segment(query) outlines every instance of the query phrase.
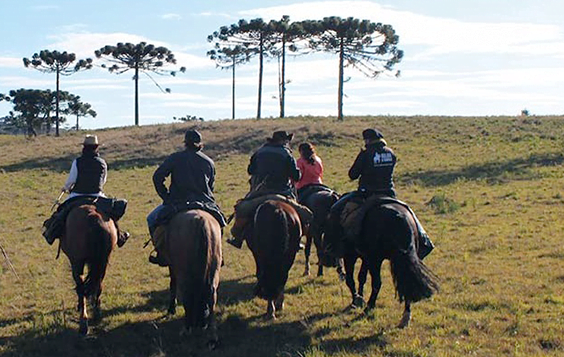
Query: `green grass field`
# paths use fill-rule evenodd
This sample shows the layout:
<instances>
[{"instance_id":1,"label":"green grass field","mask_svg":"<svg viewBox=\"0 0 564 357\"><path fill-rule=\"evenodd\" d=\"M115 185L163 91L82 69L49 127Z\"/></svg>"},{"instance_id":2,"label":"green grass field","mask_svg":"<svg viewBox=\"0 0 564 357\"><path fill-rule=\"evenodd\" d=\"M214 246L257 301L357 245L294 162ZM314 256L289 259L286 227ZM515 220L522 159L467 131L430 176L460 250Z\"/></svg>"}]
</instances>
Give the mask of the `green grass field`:
<instances>
[{"instance_id":1,"label":"green grass field","mask_svg":"<svg viewBox=\"0 0 564 357\"><path fill-rule=\"evenodd\" d=\"M145 216L160 202L152 186L151 174L166 155L180 148L187 124L97 130L110 171L105 193L129 199L129 209L120 224L133 234L126 246L113 252L102 295L103 320L86 339L79 336L72 277L66 256L56 260L57 246L48 246L40 235L41 225L66 178L72 159L79 153L83 132L27 140L21 137L0 136L0 240L18 273L18 279L0 255L0 356L302 356L564 356L564 199L564 117L502 117L473 118L451 117L359 117L340 122L324 118L301 117L281 120L243 120L198 123L205 140L205 152L215 160L217 169L216 197L226 212L231 214L233 203L247 192L246 166L250 155L274 129L284 129L296 133L293 147L307 139L316 144L325 165L325 182L342 193L355 188L356 183L348 180L346 172L361 147L360 132L367 127L379 127L398 156L396 182L399 198L411 204L437 246L425 262L441 279L441 292L431 299L414 305L412 325L405 330L396 329L403 307L396 301L387 263L383 270L383 285L375 310L367 316L360 310L347 310L350 299L348 290L332 269L323 277L302 277L305 263L301 252L293 267L286 288L286 309L275 322L262 320L266 303L252 296L254 265L250 251L224 246L225 267L221 271L218 312L221 347L211 353L191 339L180 339L182 308L173 318L164 318L168 296L167 270L147 263Z\"/></svg>"}]
</instances>

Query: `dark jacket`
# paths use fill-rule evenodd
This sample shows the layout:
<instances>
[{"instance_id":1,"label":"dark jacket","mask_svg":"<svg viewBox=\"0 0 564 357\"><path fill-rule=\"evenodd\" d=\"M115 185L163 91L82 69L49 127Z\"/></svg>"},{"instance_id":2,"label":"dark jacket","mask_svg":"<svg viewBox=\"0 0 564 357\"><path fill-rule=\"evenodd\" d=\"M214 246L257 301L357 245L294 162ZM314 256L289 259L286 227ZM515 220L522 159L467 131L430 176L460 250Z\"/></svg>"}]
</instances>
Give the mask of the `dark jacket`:
<instances>
[{"instance_id":1,"label":"dark jacket","mask_svg":"<svg viewBox=\"0 0 564 357\"><path fill-rule=\"evenodd\" d=\"M71 191L72 192L86 194L95 194L101 192L107 172L107 163L96 153L86 153L76 159L76 164L78 173L76 181Z\"/></svg>"},{"instance_id":2,"label":"dark jacket","mask_svg":"<svg viewBox=\"0 0 564 357\"><path fill-rule=\"evenodd\" d=\"M365 149L360 152L349 171L349 175L350 179L354 180L360 177L358 189L367 191L371 193L386 193L394 190L393 177L393 172L396 161L396 157L391 149L379 142L377 143L368 145Z\"/></svg>"},{"instance_id":3,"label":"dark jacket","mask_svg":"<svg viewBox=\"0 0 564 357\"><path fill-rule=\"evenodd\" d=\"M289 148L283 145L279 145L268 143L264 145L252 155L248 169L248 173L253 176L252 180L259 183L264 182L267 189L283 191L290 189L293 185L291 180L298 181L300 177L300 172L292 155Z\"/></svg>"},{"instance_id":4,"label":"dark jacket","mask_svg":"<svg viewBox=\"0 0 564 357\"><path fill-rule=\"evenodd\" d=\"M153 181L156 191L166 204L193 202L215 202L213 195L215 176L215 167L213 161L207 156L200 151L192 149L184 149L186 150L172 154L158 167L153 176ZM165 179L171 174L171 181L169 191L164 184Z\"/></svg>"}]
</instances>

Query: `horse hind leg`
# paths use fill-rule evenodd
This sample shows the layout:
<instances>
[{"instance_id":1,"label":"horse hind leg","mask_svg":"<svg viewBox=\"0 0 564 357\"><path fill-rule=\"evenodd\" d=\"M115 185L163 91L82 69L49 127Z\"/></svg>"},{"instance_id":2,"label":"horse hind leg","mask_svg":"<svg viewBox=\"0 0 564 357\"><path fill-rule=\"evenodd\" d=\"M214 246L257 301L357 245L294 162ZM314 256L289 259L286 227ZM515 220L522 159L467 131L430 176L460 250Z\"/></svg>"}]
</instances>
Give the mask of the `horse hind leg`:
<instances>
[{"instance_id":1,"label":"horse hind leg","mask_svg":"<svg viewBox=\"0 0 564 357\"><path fill-rule=\"evenodd\" d=\"M167 314L170 315L175 315L176 311L176 307L177 287L176 276L172 268L173 267L169 267L170 283L169 288L170 294L169 305L167 310Z\"/></svg>"},{"instance_id":2,"label":"horse hind leg","mask_svg":"<svg viewBox=\"0 0 564 357\"><path fill-rule=\"evenodd\" d=\"M375 306L377 297L379 293L381 286L381 276L380 272L382 263L382 260L380 260L376 263L367 266L367 270L369 270L371 274L372 280L372 289L371 294L369 300L367 304L367 310L372 310Z\"/></svg>"},{"instance_id":3,"label":"horse hind leg","mask_svg":"<svg viewBox=\"0 0 564 357\"><path fill-rule=\"evenodd\" d=\"M399 324L398 323L398 328L404 328L408 326L410 322L411 318L411 302L409 301L405 301L405 306L403 314Z\"/></svg>"},{"instance_id":4,"label":"horse hind leg","mask_svg":"<svg viewBox=\"0 0 564 357\"><path fill-rule=\"evenodd\" d=\"M356 262L357 258L348 256L344 258L345 277L345 282L351 293L352 297L352 302L350 306L352 308L361 307L364 305L364 301L362 297L357 294L356 285L354 278L354 266Z\"/></svg>"},{"instance_id":5,"label":"horse hind leg","mask_svg":"<svg viewBox=\"0 0 564 357\"><path fill-rule=\"evenodd\" d=\"M275 312L276 310L274 300L268 300L267 303L267 311L265 315L265 319L268 320L275 320L276 318Z\"/></svg>"},{"instance_id":6,"label":"horse hind leg","mask_svg":"<svg viewBox=\"0 0 564 357\"><path fill-rule=\"evenodd\" d=\"M306 237L306 243L304 251L305 259L305 269L303 275L304 276L309 276L310 274L310 257L311 249L313 238L311 234L307 234Z\"/></svg>"},{"instance_id":7,"label":"horse hind leg","mask_svg":"<svg viewBox=\"0 0 564 357\"><path fill-rule=\"evenodd\" d=\"M84 270L84 263L79 265L73 265L72 270L73 278L76 284L76 291L78 299L77 308L79 315L79 333L85 336L88 332L88 316L87 312L85 290L84 286L84 282L82 278L83 268Z\"/></svg>"}]
</instances>

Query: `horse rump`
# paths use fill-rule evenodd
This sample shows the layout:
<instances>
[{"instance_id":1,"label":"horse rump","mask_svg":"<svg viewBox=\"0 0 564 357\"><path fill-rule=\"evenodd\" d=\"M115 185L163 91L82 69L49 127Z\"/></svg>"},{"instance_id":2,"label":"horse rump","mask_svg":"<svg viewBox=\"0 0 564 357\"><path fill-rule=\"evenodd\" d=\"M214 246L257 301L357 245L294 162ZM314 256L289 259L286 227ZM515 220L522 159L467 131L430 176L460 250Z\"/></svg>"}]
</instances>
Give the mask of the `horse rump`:
<instances>
[{"instance_id":1,"label":"horse rump","mask_svg":"<svg viewBox=\"0 0 564 357\"><path fill-rule=\"evenodd\" d=\"M300 230L300 226L299 217L296 225L295 218L291 221L288 216L288 212L293 212L297 216L292 207L282 202L276 201L267 201L259 206L255 215L254 222L254 237L258 270L257 283L255 290L257 296L266 300L274 300L283 292L288 276L289 271L298 251L300 234L291 230Z\"/></svg>"},{"instance_id":2,"label":"horse rump","mask_svg":"<svg viewBox=\"0 0 564 357\"><path fill-rule=\"evenodd\" d=\"M420 259L417 255L417 230L411 219L401 210L394 209L387 211L389 219L385 223L385 229L388 236L396 238L390 243L396 248L390 250L389 256L392 275L397 295L400 301L416 302L430 297L439 290L438 279L424 263Z\"/></svg>"},{"instance_id":3,"label":"horse rump","mask_svg":"<svg viewBox=\"0 0 564 357\"><path fill-rule=\"evenodd\" d=\"M86 297L96 296L98 293L105 275L110 255L113 249L113 241L111 231L106 227L102 217L99 213L93 209L88 213L87 220L87 245L89 253L86 258L85 263L88 268L88 273L84 281L84 292Z\"/></svg>"},{"instance_id":4,"label":"horse rump","mask_svg":"<svg viewBox=\"0 0 564 357\"><path fill-rule=\"evenodd\" d=\"M186 328L207 328L213 317L217 294L217 288L219 284L219 273L221 262L221 229L215 219L206 212L198 210L178 213L169 224L168 245L168 255L171 260L171 268L176 277L178 297L185 309L185 318Z\"/></svg>"}]
</instances>

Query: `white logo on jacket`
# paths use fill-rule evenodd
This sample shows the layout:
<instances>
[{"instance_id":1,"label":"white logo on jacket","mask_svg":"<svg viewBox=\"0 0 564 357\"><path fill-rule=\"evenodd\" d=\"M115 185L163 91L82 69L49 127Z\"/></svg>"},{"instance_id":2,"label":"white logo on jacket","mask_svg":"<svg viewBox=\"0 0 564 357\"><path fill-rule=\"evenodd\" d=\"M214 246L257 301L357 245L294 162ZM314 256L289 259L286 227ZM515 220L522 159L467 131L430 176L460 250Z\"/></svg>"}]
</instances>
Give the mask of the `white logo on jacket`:
<instances>
[{"instance_id":1,"label":"white logo on jacket","mask_svg":"<svg viewBox=\"0 0 564 357\"><path fill-rule=\"evenodd\" d=\"M391 153L380 153L376 152L373 158L374 167L375 166L382 166L391 165L393 162L393 157Z\"/></svg>"}]
</instances>

